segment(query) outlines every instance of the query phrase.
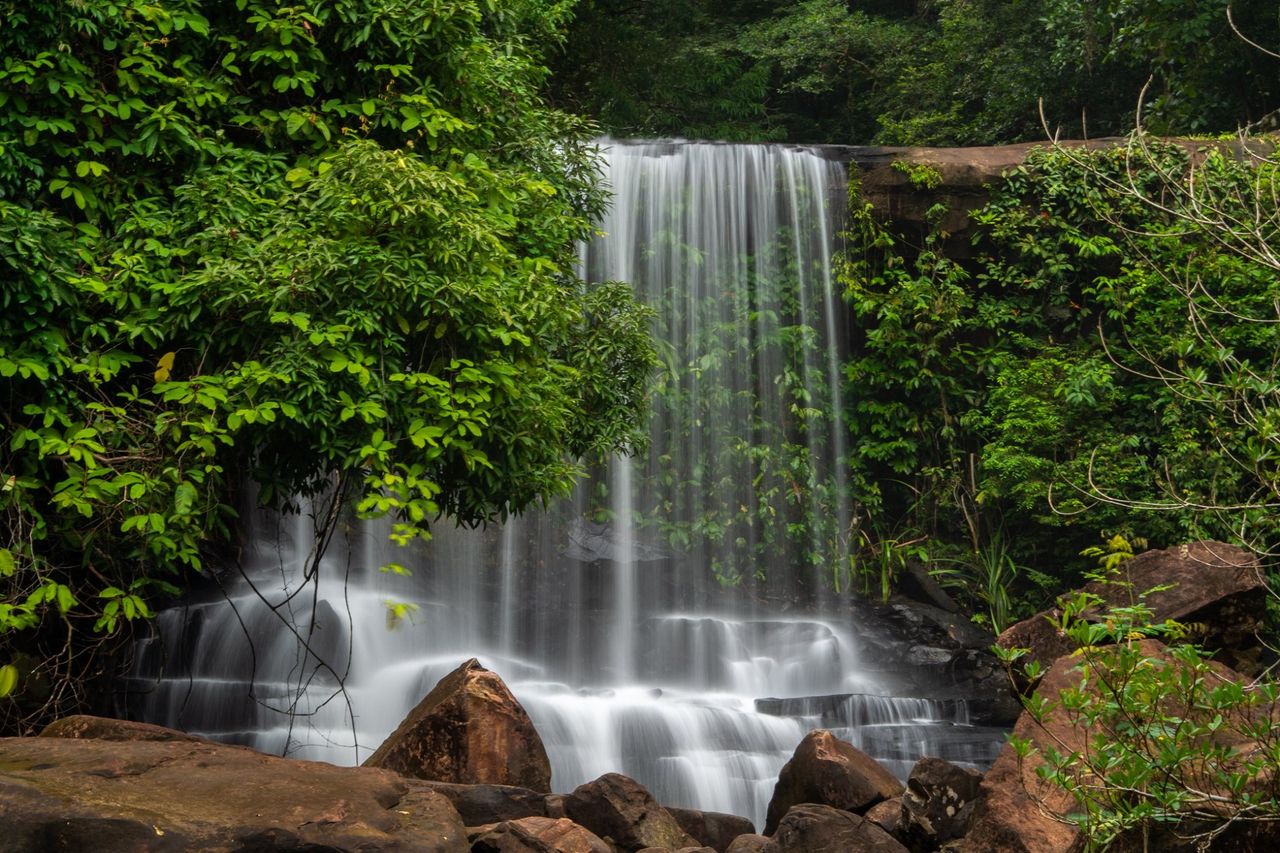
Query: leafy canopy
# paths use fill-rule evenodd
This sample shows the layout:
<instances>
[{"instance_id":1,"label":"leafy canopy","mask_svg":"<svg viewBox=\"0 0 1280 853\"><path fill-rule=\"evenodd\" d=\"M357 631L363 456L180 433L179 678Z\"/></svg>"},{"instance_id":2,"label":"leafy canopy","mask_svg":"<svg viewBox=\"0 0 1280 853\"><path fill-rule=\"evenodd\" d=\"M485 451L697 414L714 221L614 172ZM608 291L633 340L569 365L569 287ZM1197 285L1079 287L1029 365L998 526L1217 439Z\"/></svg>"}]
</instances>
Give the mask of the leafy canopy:
<instances>
[{"instance_id":1,"label":"leafy canopy","mask_svg":"<svg viewBox=\"0 0 1280 853\"><path fill-rule=\"evenodd\" d=\"M237 492L251 485L269 503L333 487L368 516L393 515L399 542L421 536L442 512L468 524L498 517L570 487L582 455L628 449L636 442L651 355L647 314L620 284L588 288L575 276L575 246L601 208L587 126L542 104L545 52L557 44L570 0L94 0L31 2L0 2L0 466L0 639L25 669L20 691L41 683L74 684L90 662L75 651L149 611L148 597L171 586L182 567L199 568L210 541L228 532Z\"/></svg>"}]
</instances>

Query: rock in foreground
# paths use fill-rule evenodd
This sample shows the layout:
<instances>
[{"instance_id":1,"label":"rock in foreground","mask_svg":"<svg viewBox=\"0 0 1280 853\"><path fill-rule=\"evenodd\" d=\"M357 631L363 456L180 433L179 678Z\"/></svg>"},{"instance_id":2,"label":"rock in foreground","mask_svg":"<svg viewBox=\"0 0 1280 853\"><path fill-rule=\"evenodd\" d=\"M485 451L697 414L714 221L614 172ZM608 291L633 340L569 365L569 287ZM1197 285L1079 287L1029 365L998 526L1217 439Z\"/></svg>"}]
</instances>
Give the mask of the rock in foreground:
<instances>
[{"instance_id":1,"label":"rock in foreground","mask_svg":"<svg viewBox=\"0 0 1280 853\"><path fill-rule=\"evenodd\" d=\"M609 846L597 836L579 825L565 818L529 817L500 823L475 838L470 853L611 853Z\"/></svg>"},{"instance_id":2,"label":"rock in foreground","mask_svg":"<svg viewBox=\"0 0 1280 853\"><path fill-rule=\"evenodd\" d=\"M412 777L443 782L516 786L543 793L550 792L551 767L544 746L525 710L497 675L483 668L474 657L441 680L383 743L364 763L366 767L387 769Z\"/></svg>"},{"instance_id":3,"label":"rock in foreground","mask_svg":"<svg viewBox=\"0 0 1280 853\"><path fill-rule=\"evenodd\" d=\"M735 839L741 835L754 834L754 825L745 818L733 815L667 806L666 809L686 833L696 839L702 844L713 849L718 853L724 853Z\"/></svg>"},{"instance_id":4,"label":"rock in foreground","mask_svg":"<svg viewBox=\"0 0 1280 853\"><path fill-rule=\"evenodd\" d=\"M699 847L700 843L685 832L677 821L637 782L619 774L611 773L580 786L564 798L564 809L569 818L626 851L638 851L648 846L676 850L687 847Z\"/></svg>"},{"instance_id":5,"label":"rock in foreground","mask_svg":"<svg viewBox=\"0 0 1280 853\"><path fill-rule=\"evenodd\" d=\"M794 806L804 803L820 804L852 812L862 812L879 802L900 795L904 789L901 783L874 759L852 745L823 730L815 730L805 737L781 772L768 808L765 835L773 835L784 815Z\"/></svg>"},{"instance_id":6,"label":"rock in foreground","mask_svg":"<svg viewBox=\"0 0 1280 853\"><path fill-rule=\"evenodd\" d=\"M444 797L388 771L342 767L265 755L246 748L188 739L175 732L176 739L135 741L43 737L0 739L0 851L7 853L48 853L96 850L127 851L264 851L281 850L371 851L390 850L429 853L465 853L469 848L461 818Z\"/></svg>"},{"instance_id":7,"label":"rock in foreground","mask_svg":"<svg viewBox=\"0 0 1280 853\"><path fill-rule=\"evenodd\" d=\"M957 766L939 758L926 757L919 760L913 768L907 783L895 836L903 840L913 850L935 850L945 842L964 836L969 829L979 796L982 775L974 770Z\"/></svg>"},{"instance_id":8,"label":"rock in foreground","mask_svg":"<svg viewBox=\"0 0 1280 853\"><path fill-rule=\"evenodd\" d=\"M1129 606L1135 597L1157 589L1144 597L1144 604L1151 608L1153 624L1169 619L1202 625L1208 632L1197 640L1203 646L1220 652L1215 659L1245 673L1255 672L1260 646L1256 635L1264 621L1268 595L1265 579L1254 556L1237 547L1214 541L1199 541L1167 549L1142 552L1121 565L1116 583L1089 582L1081 591L1095 595L1111 606ZM1005 649L1021 648L1030 649L1024 662L1037 661L1045 669L1077 647L1058 627L1060 612L1049 609L1013 625L1000 634L996 642Z\"/></svg>"},{"instance_id":9,"label":"rock in foreground","mask_svg":"<svg viewBox=\"0 0 1280 853\"><path fill-rule=\"evenodd\" d=\"M847 811L816 804L802 804L790 809L781 821L772 839L781 853L883 853L908 853L907 849L872 821Z\"/></svg>"}]
</instances>

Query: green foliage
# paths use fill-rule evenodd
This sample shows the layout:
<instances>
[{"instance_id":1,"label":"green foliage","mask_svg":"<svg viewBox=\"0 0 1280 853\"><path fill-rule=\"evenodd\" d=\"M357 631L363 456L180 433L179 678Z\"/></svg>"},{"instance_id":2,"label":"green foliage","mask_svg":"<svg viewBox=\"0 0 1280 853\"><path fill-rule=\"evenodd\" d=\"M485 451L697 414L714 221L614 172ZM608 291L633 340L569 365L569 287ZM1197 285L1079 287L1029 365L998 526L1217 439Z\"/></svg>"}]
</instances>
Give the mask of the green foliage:
<instances>
[{"instance_id":1,"label":"green foliage","mask_svg":"<svg viewBox=\"0 0 1280 853\"><path fill-rule=\"evenodd\" d=\"M1276 716L1280 694L1273 679L1249 680L1212 662L1208 652L1184 641L1188 627L1172 621L1154 624L1144 598L1155 590L1136 590L1125 580L1124 565L1143 544L1116 535L1104 546L1085 550L1099 561L1094 580L1126 589L1132 605L1108 608L1099 596L1081 593L1061 603L1061 629L1078 647L1080 680L1055 696L1038 696L1026 702L1033 719L1045 726L1044 746L1036 752L1029 740L1017 744L1021 758L1037 757L1037 775L1072 795L1076 808L1058 817L1079 826L1088 850L1104 850L1122 840L1158 848L1176 837L1205 845L1247 832L1249 822L1280 820L1280 730ZM1085 738L1081 747L1052 738L1066 726ZM1172 645L1166 647L1142 641L1155 636Z\"/></svg>"},{"instance_id":2,"label":"green foliage","mask_svg":"<svg viewBox=\"0 0 1280 853\"><path fill-rule=\"evenodd\" d=\"M1280 763L1280 741L1273 708L1280 695L1273 682L1249 684L1225 676L1204 651L1193 645L1170 646L1167 656L1152 656L1150 647L1128 639L1114 644L1089 646L1082 654L1081 682L1035 710L1041 719L1050 714L1088 733L1087 745L1079 750L1044 749L1039 775L1072 794L1080 809L1062 817L1079 825L1089 850L1104 850L1121 838L1143 839L1156 847L1173 835L1210 841L1227 832L1244 829L1250 821L1273 821L1280 817L1280 783L1274 771ZM1117 621L1117 631L1128 627Z\"/></svg>"},{"instance_id":3,"label":"green foliage","mask_svg":"<svg viewBox=\"0 0 1280 853\"><path fill-rule=\"evenodd\" d=\"M1031 573L1016 563L1002 532L996 531L988 541L981 543L977 549L961 558L937 557L929 567L930 575L945 587L961 594L965 599L976 602L981 609L972 618L974 622L988 626L991 631L998 634L1018 620L1029 615L1013 593L1022 575Z\"/></svg>"},{"instance_id":4,"label":"green foliage","mask_svg":"<svg viewBox=\"0 0 1280 853\"><path fill-rule=\"evenodd\" d=\"M81 3L0 3L0 373L0 516L2 523L0 642L33 649L40 678L73 683L93 666L90 643L149 613L155 594L173 593L229 526L244 474L265 501L282 504L293 494L331 491L366 516L393 516L397 542L423 536L441 512L473 525L566 490L580 471L576 457L631 448L640 439L643 390L653 357L645 332L649 317L620 285L589 289L574 276L575 247L604 201L595 188L589 128L541 103L544 52L554 47L572 4L561 0L403 2L332 0L286 5L258 0L94 0Z\"/></svg>"},{"instance_id":5,"label":"green foliage","mask_svg":"<svg viewBox=\"0 0 1280 853\"><path fill-rule=\"evenodd\" d=\"M1170 620L1155 624L1145 598L1156 590L1137 590L1125 575L1125 563L1147 543L1116 535L1103 546L1085 549L1099 564L1088 577L1122 592L1131 604L1111 607L1098 594L1077 593L1058 601L1056 627L1078 647L1077 681L1051 696L1041 691L1023 700L1027 713L1042 729L1036 737L1011 739L1019 761L1031 761L1039 778L1071 795L1071 808L1042 802L1056 818L1079 827L1086 850L1181 847L1248 846L1253 824L1280 820L1280 742L1276 682L1268 677L1251 680L1214 663L1207 651L1185 642L1193 627ZM1028 649L994 648L1006 665L1013 665ZM1038 661L1023 666L1032 684L1043 674Z\"/></svg>"},{"instance_id":6,"label":"green foliage","mask_svg":"<svg viewBox=\"0 0 1280 853\"><path fill-rule=\"evenodd\" d=\"M944 234L935 228L917 243L883 229L866 204L856 199L844 285L863 336L848 365L854 496L873 518L901 519L937 540L931 554L948 560L944 573L1001 623L1024 605L994 600L1002 585L981 580L1012 575L1011 566L1052 563L1064 583L1071 581L1068 567L1057 568L1063 548L1081 549L1101 530L1116 533L1139 527L1160 545L1206 536L1241 540L1263 552L1274 544L1274 431L1267 415L1274 403L1274 354L1280 346L1274 315L1276 277L1265 256L1271 232L1251 214L1274 182L1276 164L1270 160L1248 164L1217 152L1199 153L1193 181L1185 150L1124 146L1097 152L1039 152L1000 182L987 206L972 215L977 230L973 258L958 262L943 255ZM1239 227L1194 227L1173 210L1194 190L1199 208Z\"/></svg>"},{"instance_id":7,"label":"green foliage","mask_svg":"<svg viewBox=\"0 0 1280 853\"><path fill-rule=\"evenodd\" d=\"M591 0L579 11L565 56L558 62L558 98L596 117L614 134L860 144L966 145L1043 139L1045 124L1071 138L1127 134L1148 80L1145 120L1150 129L1166 134L1231 132L1244 123L1267 122L1280 105L1275 58L1250 47L1229 25L1226 0L1197 3L1175 0L929 0L904 4L873 0L852 4L835 0L755 0L627 3L620 0ZM1272 5L1258 0L1229 4L1242 34L1271 50L1280 45L1280 24Z\"/></svg>"}]
</instances>

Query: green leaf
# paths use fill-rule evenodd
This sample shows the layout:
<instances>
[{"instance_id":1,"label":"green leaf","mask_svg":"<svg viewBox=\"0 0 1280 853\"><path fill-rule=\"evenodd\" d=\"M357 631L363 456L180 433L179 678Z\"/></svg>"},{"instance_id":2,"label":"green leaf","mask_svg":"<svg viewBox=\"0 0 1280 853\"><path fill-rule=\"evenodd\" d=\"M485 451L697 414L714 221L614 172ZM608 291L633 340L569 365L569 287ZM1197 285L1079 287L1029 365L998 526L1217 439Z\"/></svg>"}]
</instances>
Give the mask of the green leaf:
<instances>
[{"instance_id":1,"label":"green leaf","mask_svg":"<svg viewBox=\"0 0 1280 853\"><path fill-rule=\"evenodd\" d=\"M197 496L197 492L195 488L192 484L184 482L178 486L175 492L175 502L174 500L175 512L179 515L185 515L189 514Z\"/></svg>"},{"instance_id":2,"label":"green leaf","mask_svg":"<svg viewBox=\"0 0 1280 853\"><path fill-rule=\"evenodd\" d=\"M15 691L18 683L18 669L12 664L7 664L0 667L0 698L7 697Z\"/></svg>"}]
</instances>

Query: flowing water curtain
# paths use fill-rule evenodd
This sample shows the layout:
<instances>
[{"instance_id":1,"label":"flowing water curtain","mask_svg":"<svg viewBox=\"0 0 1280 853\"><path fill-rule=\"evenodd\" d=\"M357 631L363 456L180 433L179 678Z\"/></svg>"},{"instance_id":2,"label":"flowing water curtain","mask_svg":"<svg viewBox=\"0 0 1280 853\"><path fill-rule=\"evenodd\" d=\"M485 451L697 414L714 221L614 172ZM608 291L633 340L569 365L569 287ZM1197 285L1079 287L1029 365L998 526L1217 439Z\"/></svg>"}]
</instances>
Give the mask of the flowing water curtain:
<instances>
[{"instance_id":1,"label":"flowing water curtain","mask_svg":"<svg viewBox=\"0 0 1280 853\"><path fill-rule=\"evenodd\" d=\"M442 676L473 655L502 676L529 712L548 747L556 790L565 791L608 771L633 776L665 803L742 814L761 822L779 770L809 727L850 725L850 736L906 767L922 753L956 757L949 713L925 713L912 702L876 699L876 719L838 712L820 720L807 709L776 715L756 710L759 697L886 693L892 688L859 652L861 626L842 608L804 610L778 597L727 590L710 569L756 592L783 591L799 576L815 593L829 566L805 562L809 553L843 551L840 395L835 383L841 313L830 289L831 236L844 191L843 169L809 152L756 146L615 145L610 157L616 211L602 226L609 236L585 250L591 280L627 279L662 313L669 383L656 408L649 455L615 460L563 502L486 529L465 531L440 522L430 544L404 549L390 542L385 525L342 524L296 619L315 656L301 649L270 608L302 587L313 530L307 517L266 518L259 536L245 528L244 569L270 604L241 582L223 599L194 601L163 616L165 639L146 646L136 688L146 692L142 717L270 751L342 763L362 761ZM387 563L403 564L409 578L377 571ZM387 600L413 605L388 620ZM316 656L341 663L336 675L317 665ZM795 527L808 514L817 532ZM757 562L767 582L754 581Z\"/></svg>"},{"instance_id":2,"label":"flowing water curtain","mask_svg":"<svg viewBox=\"0 0 1280 853\"><path fill-rule=\"evenodd\" d=\"M635 474L637 525L658 531L673 549L693 555L724 584L749 584L816 602L846 587L851 536L840 367L845 338L844 313L831 285L831 267L845 184L843 166L810 152L761 146L680 145L612 145L607 176L618 201L602 228L608 235L585 254L591 278L625 278L656 311L665 367L655 406L652 453Z\"/></svg>"}]
</instances>

